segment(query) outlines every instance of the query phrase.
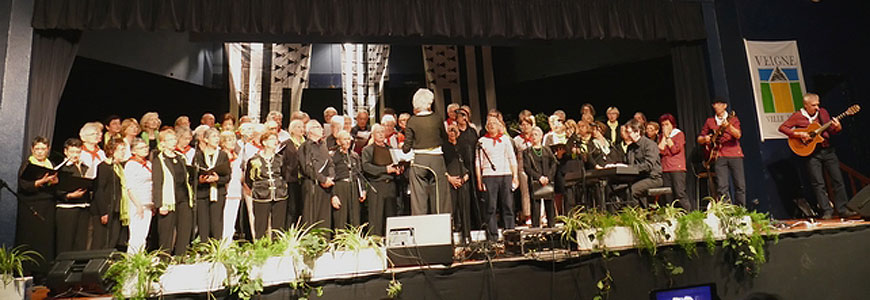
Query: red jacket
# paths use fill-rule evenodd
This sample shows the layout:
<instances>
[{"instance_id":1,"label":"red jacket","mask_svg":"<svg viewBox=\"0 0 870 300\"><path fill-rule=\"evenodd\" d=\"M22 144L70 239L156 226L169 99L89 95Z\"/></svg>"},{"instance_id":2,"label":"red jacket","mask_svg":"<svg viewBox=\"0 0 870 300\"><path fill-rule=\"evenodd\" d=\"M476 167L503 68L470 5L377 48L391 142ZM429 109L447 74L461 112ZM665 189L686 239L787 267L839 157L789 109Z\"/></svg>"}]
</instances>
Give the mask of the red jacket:
<instances>
[{"instance_id":1,"label":"red jacket","mask_svg":"<svg viewBox=\"0 0 870 300\"><path fill-rule=\"evenodd\" d=\"M685 146L685 134L680 130L672 139L674 146L666 146L664 150L660 150L661 157L661 161L663 172L686 172ZM659 139L660 143L663 137Z\"/></svg>"},{"instance_id":2,"label":"red jacket","mask_svg":"<svg viewBox=\"0 0 870 300\"><path fill-rule=\"evenodd\" d=\"M779 126L779 131L791 138L796 136L794 134L794 129L799 128L804 128L808 127L810 123L808 118L803 115L800 110L799 110L794 113L784 122ZM825 148L830 146L829 139L832 134L839 132L839 130L835 130L833 126L831 126L825 131L821 133L824 140L820 145ZM828 112L823 108L819 108L818 116L814 122L822 125L830 121L831 118Z\"/></svg>"},{"instance_id":3,"label":"red jacket","mask_svg":"<svg viewBox=\"0 0 870 300\"><path fill-rule=\"evenodd\" d=\"M728 130L725 130L720 139L722 146L719 152L719 157L742 158L744 155L738 139L733 137ZM719 128L714 117L710 117L706 121L701 131L700 136L710 135ZM730 122L737 130L741 130L739 118L736 117L730 118Z\"/></svg>"}]
</instances>

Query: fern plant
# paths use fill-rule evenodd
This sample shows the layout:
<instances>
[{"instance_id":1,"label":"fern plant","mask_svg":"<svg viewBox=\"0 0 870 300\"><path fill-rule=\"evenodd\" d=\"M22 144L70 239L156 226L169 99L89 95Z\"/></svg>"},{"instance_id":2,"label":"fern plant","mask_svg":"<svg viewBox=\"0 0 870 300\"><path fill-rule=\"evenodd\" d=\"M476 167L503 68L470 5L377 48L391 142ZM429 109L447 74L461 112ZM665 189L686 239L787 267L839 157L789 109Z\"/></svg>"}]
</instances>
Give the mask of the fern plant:
<instances>
[{"instance_id":1,"label":"fern plant","mask_svg":"<svg viewBox=\"0 0 870 300\"><path fill-rule=\"evenodd\" d=\"M133 287L133 294L128 296L132 299L145 299L153 293L151 287L155 284L159 284L160 277L164 274L167 268L170 257L166 252L156 250L151 252L143 251L139 251L131 254L127 253L121 254L121 258L113 263L103 277L115 282L112 290L115 298L121 299L126 298L124 294L124 288L128 280L135 280Z\"/></svg>"},{"instance_id":2,"label":"fern plant","mask_svg":"<svg viewBox=\"0 0 870 300\"><path fill-rule=\"evenodd\" d=\"M35 258L44 259L38 252L31 250L25 250L27 246L25 245L20 245L11 249L4 246L0 248L0 278L4 284L8 285L13 281L15 276L23 277L23 264L26 262L37 264L38 262Z\"/></svg>"},{"instance_id":3,"label":"fern plant","mask_svg":"<svg viewBox=\"0 0 870 300\"><path fill-rule=\"evenodd\" d=\"M562 215L555 217L558 221L563 223L563 229L561 235L562 239L570 242L577 243L577 236L578 232L592 228L590 214L586 212L584 206L577 206L570 211L567 215Z\"/></svg>"},{"instance_id":4,"label":"fern plant","mask_svg":"<svg viewBox=\"0 0 870 300\"><path fill-rule=\"evenodd\" d=\"M654 256L656 254L657 246L656 232L650 224L649 219L650 212L643 208L628 206L621 210L618 216L619 221L619 225L624 226L629 228L633 234L636 243L639 248L645 250Z\"/></svg>"},{"instance_id":5,"label":"fern plant","mask_svg":"<svg viewBox=\"0 0 870 300\"><path fill-rule=\"evenodd\" d=\"M375 235L370 235L368 230L364 230L367 224L363 224L359 226L348 225L347 229L336 229L332 240L329 246L329 251L346 251L357 252L364 249L371 248L380 248L384 247L383 238Z\"/></svg>"}]
</instances>

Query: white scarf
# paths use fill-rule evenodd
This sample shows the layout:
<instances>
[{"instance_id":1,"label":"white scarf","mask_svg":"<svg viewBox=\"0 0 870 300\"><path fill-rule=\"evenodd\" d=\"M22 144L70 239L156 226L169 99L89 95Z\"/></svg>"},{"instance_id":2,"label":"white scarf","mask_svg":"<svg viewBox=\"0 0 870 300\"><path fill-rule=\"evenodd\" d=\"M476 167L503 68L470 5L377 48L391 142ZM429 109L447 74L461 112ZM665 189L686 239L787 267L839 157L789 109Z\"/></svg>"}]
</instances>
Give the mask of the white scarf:
<instances>
[{"instance_id":1,"label":"white scarf","mask_svg":"<svg viewBox=\"0 0 870 300\"><path fill-rule=\"evenodd\" d=\"M671 134L670 132L669 138L673 138L674 137L679 133L682 132L679 129L675 128L673 130L672 128Z\"/></svg>"},{"instance_id":2,"label":"white scarf","mask_svg":"<svg viewBox=\"0 0 870 300\"><path fill-rule=\"evenodd\" d=\"M727 118L727 114L726 112L725 116L720 119L719 114L715 115L715 119L717 126L720 126Z\"/></svg>"},{"instance_id":3,"label":"white scarf","mask_svg":"<svg viewBox=\"0 0 870 300\"><path fill-rule=\"evenodd\" d=\"M219 151L215 150L214 154L211 155L211 159L209 159L209 155L203 151L204 159L207 166L209 170L213 169L216 164L219 155ZM214 202L218 201L218 192L216 183L210 183L210 191L209 196L210 201Z\"/></svg>"},{"instance_id":4,"label":"white scarf","mask_svg":"<svg viewBox=\"0 0 870 300\"><path fill-rule=\"evenodd\" d=\"M800 110L801 114L809 120L809 123L813 123L818 117L820 113L820 110L817 110L815 114L811 116L808 113L805 108L801 108Z\"/></svg>"}]
</instances>

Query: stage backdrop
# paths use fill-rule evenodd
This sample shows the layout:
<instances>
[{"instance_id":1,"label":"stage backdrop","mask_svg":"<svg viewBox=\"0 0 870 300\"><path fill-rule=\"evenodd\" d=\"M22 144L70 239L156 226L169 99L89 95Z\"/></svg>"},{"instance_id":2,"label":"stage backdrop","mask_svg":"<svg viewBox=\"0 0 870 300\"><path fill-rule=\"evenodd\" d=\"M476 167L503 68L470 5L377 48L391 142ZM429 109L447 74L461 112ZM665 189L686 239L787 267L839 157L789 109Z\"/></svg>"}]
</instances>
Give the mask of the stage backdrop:
<instances>
[{"instance_id":1,"label":"stage backdrop","mask_svg":"<svg viewBox=\"0 0 870 300\"><path fill-rule=\"evenodd\" d=\"M225 45L229 67L230 111L240 116L247 115L256 121L262 121L270 111L280 111L286 116L290 112L299 110L301 105L302 90L307 88L310 63L311 49L310 44L235 43L226 43Z\"/></svg>"},{"instance_id":2,"label":"stage backdrop","mask_svg":"<svg viewBox=\"0 0 870 300\"><path fill-rule=\"evenodd\" d=\"M782 139L787 137L778 131L779 125L783 122L794 112L803 107L802 98L806 90L796 41L749 41L744 39L754 95L759 124L761 140L770 139Z\"/></svg>"},{"instance_id":3,"label":"stage backdrop","mask_svg":"<svg viewBox=\"0 0 870 300\"><path fill-rule=\"evenodd\" d=\"M382 44L342 44L341 54L343 109L342 114L356 116L357 111L366 110L370 116L374 116L374 108L377 103L383 103L382 99L384 86L388 74L387 70L391 46Z\"/></svg>"}]
</instances>

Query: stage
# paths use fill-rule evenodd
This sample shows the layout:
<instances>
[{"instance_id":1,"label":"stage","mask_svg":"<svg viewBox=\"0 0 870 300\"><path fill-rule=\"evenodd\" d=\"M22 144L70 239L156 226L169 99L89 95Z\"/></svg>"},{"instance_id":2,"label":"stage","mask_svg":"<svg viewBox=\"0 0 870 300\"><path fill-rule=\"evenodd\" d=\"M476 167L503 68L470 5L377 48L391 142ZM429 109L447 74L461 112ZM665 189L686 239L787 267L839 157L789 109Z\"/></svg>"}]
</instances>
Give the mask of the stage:
<instances>
[{"instance_id":1,"label":"stage","mask_svg":"<svg viewBox=\"0 0 870 300\"><path fill-rule=\"evenodd\" d=\"M547 251L524 257L498 257L487 260L471 260L455 263L451 266L393 268L382 274L311 282L312 286L322 286L323 296L311 299L387 299L386 289L394 276L403 285L399 299L591 299L600 292L596 285L609 270L613 280L608 299L647 299L651 290L714 283L720 299L866 299L865 277L870 273L870 267L863 255L870 246L870 222L858 221L826 221L810 224L806 221L784 221L782 227L795 226L780 231L778 243L768 238L767 248L768 262L762 265L756 277L751 276L736 267L720 245L711 256L703 247L699 247L698 256L690 260L678 246L661 247L655 261L648 253L641 253L635 249L625 249L609 254L605 260L600 253L583 253L575 251ZM259 299L293 299L293 290L286 285L267 287ZM683 268L684 274L668 276L661 266L666 261ZM208 294L166 295L162 299L210 299ZM229 299L223 291L211 295L219 299ZM764 293L768 298L749 298ZM44 299L37 290L34 299Z\"/></svg>"}]
</instances>

